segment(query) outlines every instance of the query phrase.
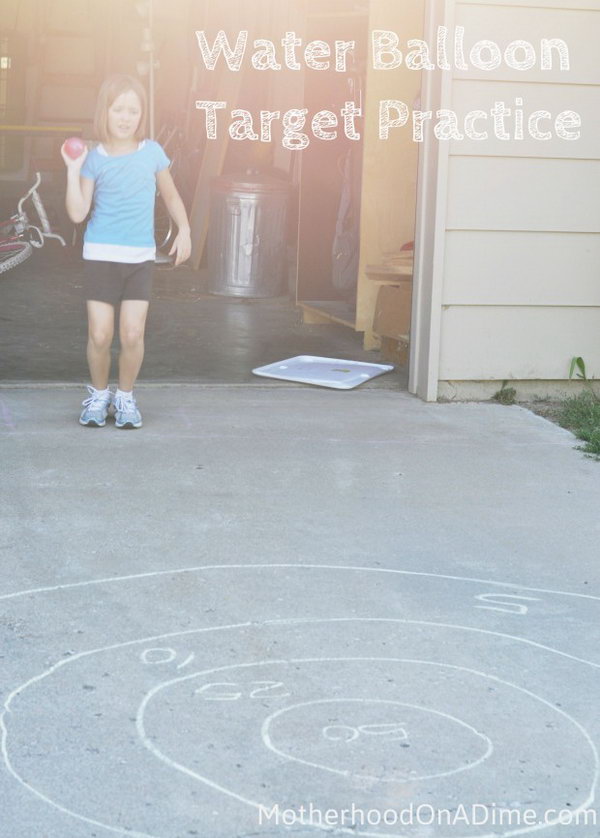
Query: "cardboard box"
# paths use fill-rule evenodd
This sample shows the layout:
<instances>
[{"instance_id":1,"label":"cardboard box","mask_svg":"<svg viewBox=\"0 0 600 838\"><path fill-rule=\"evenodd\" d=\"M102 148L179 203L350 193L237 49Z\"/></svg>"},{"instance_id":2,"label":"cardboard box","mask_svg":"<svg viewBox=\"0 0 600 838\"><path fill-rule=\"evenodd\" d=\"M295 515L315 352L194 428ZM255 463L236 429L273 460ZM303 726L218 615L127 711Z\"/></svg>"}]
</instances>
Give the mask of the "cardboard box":
<instances>
[{"instance_id":1,"label":"cardboard box","mask_svg":"<svg viewBox=\"0 0 600 838\"><path fill-rule=\"evenodd\" d=\"M380 287L376 302L373 326L373 331L381 337L388 337L398 340L408 341L410 329L411 311L412 283L406 282L397 286L385 285Z\"/></svg>"}]
</instances>

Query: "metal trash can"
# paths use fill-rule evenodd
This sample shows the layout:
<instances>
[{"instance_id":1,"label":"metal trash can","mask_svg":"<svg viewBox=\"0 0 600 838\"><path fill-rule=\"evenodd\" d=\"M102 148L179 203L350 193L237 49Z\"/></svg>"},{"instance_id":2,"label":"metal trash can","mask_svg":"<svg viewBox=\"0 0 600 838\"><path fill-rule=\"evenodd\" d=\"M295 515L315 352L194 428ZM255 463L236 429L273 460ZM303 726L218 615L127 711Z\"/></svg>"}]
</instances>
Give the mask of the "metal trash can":
<instances>
[{"instance_id":1,"label":"metal trash can","mask_svg":"<svg viewBox=\"0 0 600 838\"><path fill-rule=\"evenodd\" d=\"M208 235L209 292L220 295L259 298L279 296L287 292L286 262L287 246L287 216L290 193L290 182L249 170L244 174L214 177L211 182L210 221Z\"/></svg>"}]
</instances>

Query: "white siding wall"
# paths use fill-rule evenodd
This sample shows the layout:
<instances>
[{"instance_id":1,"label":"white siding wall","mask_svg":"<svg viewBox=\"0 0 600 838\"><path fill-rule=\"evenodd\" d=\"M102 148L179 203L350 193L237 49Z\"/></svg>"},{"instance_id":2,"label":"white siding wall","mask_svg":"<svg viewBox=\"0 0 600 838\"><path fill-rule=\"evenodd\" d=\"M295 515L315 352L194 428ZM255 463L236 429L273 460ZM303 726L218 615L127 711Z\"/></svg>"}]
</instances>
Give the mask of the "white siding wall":
<instances>
[{"instance_id":1,"label":"white siding wall","mask_svg":"<svg viewBox=\"0 0 600 838\"><path fill-rule=\"evenodd\" d=\"M513 109L515 97L521 97L525 114L540 108L556 114L569 108L582 114L582 139L572 142L556 139L543 142L528 138L522 141L456 141L451 144L449 161L439 375L441 395L446 381L469 382L508 379L546 381L567 379L572 356L583 356L589 373L600 378L600 57L600 0L494 0L488 3L466 0L457 3L455 24L465 27L465 47L487 37L502 46L521 38L538 45L542 37L564 39L570 48L571 72L531 70L521 73L502 66L490 74L484 71L454 72L449 106L460 115L472 109L489 110L498 99Z\"/></svg>"}]
</instances>

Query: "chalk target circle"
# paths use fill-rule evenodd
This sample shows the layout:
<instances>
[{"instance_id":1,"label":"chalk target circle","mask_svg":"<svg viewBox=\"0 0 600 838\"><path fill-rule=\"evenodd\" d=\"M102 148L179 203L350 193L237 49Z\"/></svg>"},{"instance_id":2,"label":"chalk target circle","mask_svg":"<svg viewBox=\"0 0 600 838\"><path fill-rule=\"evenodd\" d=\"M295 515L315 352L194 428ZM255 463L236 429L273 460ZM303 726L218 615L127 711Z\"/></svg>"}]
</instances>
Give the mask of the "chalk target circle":
<instances>
[{"instance_id":1,"label":"chalk target circle","mask_svg":"<svg viewBox=\"0 0 600 838\"><path fill-rule=\"evenodd\" d=\"M320 699L289 706L275 711L263 722L261 733L265 746L282 757L302 763L313 768L330 772L344 777L353 776L358 779L384 783L413 783L450 775L475 768L493 753L493 744L489 738L464 721L441 711L399 701L376 699L354 699ZM480 752L475 759L461 758L456 741L453 741L452 760L463 764L443 772L420 774L413 770L401 775L386 776L380 772L376 774L366 774L307 760L292 754L289 748L285 749L275 743L277 738L273 730L278 720L286 715L308 707L320 710L324 707L334 706L340 710L356 704L362 709L381 710L382 706L409 717L429 714L458 727L463 735L466 734L475 740ZM357 741L363 733L361 744L361 759L365 758L364 748L369 739L373 742L384 737L390 743L400 743L400 747L411 747L406 741L409 737L405 727L407 722L371 722L355 728L343 725L332 725L322 728L323 736L335 742L337 740L330 733L336 728L341 733L346 729L349 735L349 741Z\"/></svg>"},{"instance_id":2,"label":"chalk target circle","mask_svg":"<svg viewBox=\"0 0 600 838\"><path fill-rule=\"evenodd\" d=\"M577 720L542 696L489 672L472 670L441 661L404 657L370 657L355 656L314 658L287 656L283 659L273 658L262 661L251 660L218 667L209 667L177 677L163 680L148 689L136 710L136 723L139 741L163 763L209 785L214 789L234 796L237 800L253 806L273 805L277 799L253 799L228 788L186 767L185 761L179 761L157 747L148 728L149 714L154 713L153 723L161 724L161 714L169 703L179 708L183 705L179 691L194 684L194 691L204 689L206 676L227 673L227 683L239 684L231 674L254 672L251 683L282 684L281 691L287 690L285 672L296 666L299 673L290 696L268 694L268 689L260 697L269 703L255 721L264 749L281 758L287 766L295 763L331 775L337 775L342 781L353 780L395 784L406 782L417 783L456 773L451 767L446 771L409 774L405 778L395 774L386 778L377 773L363 772L344 767L335 754L333 763L324 763L298 750L298 738L288 740L295 742L296 752L289 752L285 724L302 726L308 720L319 720L319 713L325 708L334 708L336 714L331 721L325 714L321 720L332 724L314 725L314 729L329 730L337 725L339 732L345 729L351 731L342 744L347 745L358 739L353 733L359 730L362 745L366 735L374 738L385 734L386 725L405 745L408 734L400 725L409 722L411 727L423 727L425 718L442 719L453 729L467 731L481 749L479 755L469 763L468 745L457 770L465 773L482 765L494 752L496 738L458 712L452 713L431 705L427 695L418 702L410 702L411 685L419 682L425 669L445 673L461 673L461 678L471 679L463 694L459 690L458 679L449 676L446 682L456 690L455 703L460 706L461 696L473 691L475 681L516 693L543 708L543 712L558 719L555 730L578 737L586 752L585 767L589 775L585 788L573 811L590 806L593 800L598 778L598 755L594 742L585 729ZM272 639L288 632L292 635L300 625L311 626L318 634L312 641L326 649L328 638L340 643L349 626L376 629L367 639L370 653L377 647L377 634L384 630L389 633L391 624L400 627L407 648L417 643L425 625L435 635L440 632L481 636L488 640L493 637L503 642L504 634L469 626L446 625L425 621L398 620L391 618L349 618L319 619L284 619L266 620L262 624L221 626L127 641L87 651L50 668L14 691L8 698L2 723L3 733L3 752L6 764L14 777L43 799L70 815L121 834L147 836L152 833L137 831L129 827L124 831L66 806L27 781L11 759L11 723L25 708L19 706L24 698L45 682L77 669L77 664L111 653L129 651L137 647L136 655L147 671L155 672L162 667L183 666L185 656L171 647L175 640L188 643L193 634L200 638L208 634L213 642L218 633L230 635L223 646L231 643L231 633L241 629L246 641L259 642L261 633L270 632ZM311 683L323 685L325 669L331 676L335 669L342 683L352 683L353 667L358 667L355 674L364 673L370 666L368 689L360 695L348 693L348 688L338 689L335 697L310 694L305 701L297 701L299 684L306 675ZM392 673L397 670L397 676L386 697L382 697L377 677L384 671ZM231 707L238 699L221 695L219 699L201 692L203 712L206 706L215 707L227 701ZM405 832L368 831L360 830L347 830L352 835L397 836ZM401 681L408 682L407 693L397 697L397 684ZM348 712L353 706L362 708L358 718L348 718ZM338 741L324 736L325 742L320 741L318 746L327 748ZM561 650L544 647L546 654L565 656ZM532 645L526 638L513 637L513 644ZM273 705L283 697L291 699L287 707ZM526 830L521 829L497 833L509 836ZM439 635L432 640L432 647L440 646ZM305 636L295 647L297 653L301 651ZM596 668L595 661L576 660ZM300 713L309 715L295 721L294 716ZM290 638L287 643L290 649L295 645ZM313 824L304 820L302 824L310 828ZM434 686L435 677L424 689ZM446 741L451 741L452 734L446 734ZM194 709L189 714L198 713L197 703ZM385 714L393 708L392 717ZM28 727L25 714L22 722ZM229 744L235 746L235 736ZM312 674L307 671L313 666Z\"/></svg>"}]
</instances>

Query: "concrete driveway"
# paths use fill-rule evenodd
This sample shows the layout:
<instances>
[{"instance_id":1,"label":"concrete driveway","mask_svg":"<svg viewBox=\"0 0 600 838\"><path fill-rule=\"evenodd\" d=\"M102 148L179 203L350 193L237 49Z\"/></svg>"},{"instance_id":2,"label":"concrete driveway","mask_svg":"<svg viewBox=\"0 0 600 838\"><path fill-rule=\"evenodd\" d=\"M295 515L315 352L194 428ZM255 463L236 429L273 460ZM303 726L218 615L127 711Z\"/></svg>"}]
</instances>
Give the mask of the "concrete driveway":
<instances>
[{"instance_id":1,"label":"concrete driveway","mask_svg":"<svg viewBox=\"0 0 600 838\"><path fill-rule=\"evenodd\" d=\"M600 733L600 573L598 559L600 466L576 450L573 435L521 408L486 404L425 404L403 392L374 388L343 392L272 382L264 385L140 386L137 394L146 425L138 432L81 428L77 423L81 389L54 386L0 388L3 532L0 601L2 741L0 837L7 838L84 838L123 834L156 838L343 835L475 837L535 833L546 838L589 838L600 835L600 818L595 809Z\"/></svg>"}]
</instances>

